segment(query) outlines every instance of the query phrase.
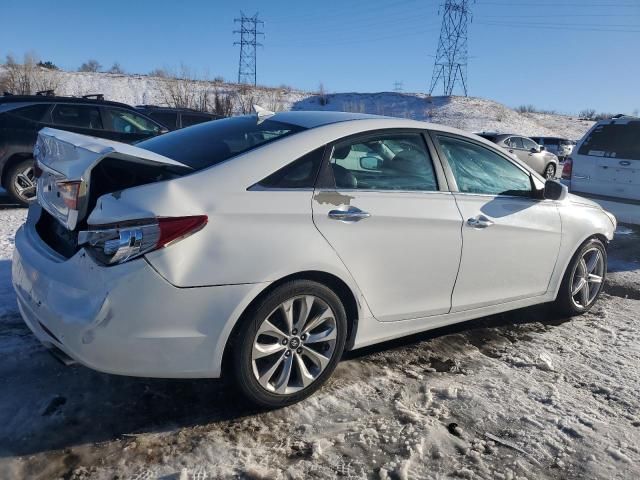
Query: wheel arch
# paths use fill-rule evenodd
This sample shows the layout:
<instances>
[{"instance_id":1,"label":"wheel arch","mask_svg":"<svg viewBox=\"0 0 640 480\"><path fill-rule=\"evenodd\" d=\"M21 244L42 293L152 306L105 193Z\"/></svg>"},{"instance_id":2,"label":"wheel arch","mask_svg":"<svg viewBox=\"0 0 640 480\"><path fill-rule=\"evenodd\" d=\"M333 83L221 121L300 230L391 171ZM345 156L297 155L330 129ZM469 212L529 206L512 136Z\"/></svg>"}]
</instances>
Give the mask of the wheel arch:
<instances>
[{"instance_id":1,"label":"wheel arch","mask_svg":"<svg viewBox=\"0 0 640 480\"><path fill-rule=\"evenodd\" d=\"M353 347L357 332L360 315L360 309L355 294L345 281L333 274L321 271L310 270L295 273L283 277L271 283L256 295L246 307L236 321L229 335L226 340L222 357L221 370L221 375L224 376L228 365L229 358L232 351L235 340L246 318L257 304L267 295L276 288L285 283L295 280L308 280L315 281L324 285L334 291L341 301L344 307L347 318L347 325L348 329L345 350L349 350Z\"/></svg>"},{"instance_id":2,"label":"wheel arch","mask_svg":"<svg viewBox=\"0 0 640 480\"><path fill-rule=\"evenodd\" d=\"M587 237L582 240L574 249L571 255L566 262L562 269L562 273L559 277L553 299L557 298L563 280L572 261L576 254L585 244L593 239L597 239L602 242L606 249L609 243L609 239L605 235L601 233L593 233Z\"/></svg>"}]
</instances>

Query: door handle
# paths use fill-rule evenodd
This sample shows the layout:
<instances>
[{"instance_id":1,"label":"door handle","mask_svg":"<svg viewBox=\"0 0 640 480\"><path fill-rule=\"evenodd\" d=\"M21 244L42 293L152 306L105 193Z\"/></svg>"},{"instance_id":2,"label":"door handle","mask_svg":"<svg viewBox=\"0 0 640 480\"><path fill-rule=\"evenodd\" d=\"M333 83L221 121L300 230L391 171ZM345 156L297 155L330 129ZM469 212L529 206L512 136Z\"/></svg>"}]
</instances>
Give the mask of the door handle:
<instances>
[{"instance_id":1,"label":"door handle","mask_svg":"<svg viewBox=\"0 0 640 480\"><path fill-rule=\"evenodd\" d=\"M483 229L491 226L495 223L483 215L478 216L473 218L467 219L467 223L470 227L478 229Z\"/></svg>"},{"instance_id":2,"label":"door handle","mask_svg":"<svg viewBox=\"0 0 640 480\"><path fill-rule=\"evenodd\" d=\"M371 215L367 212L365 212L355 207L349 207L345 210L331 210L328 214L329 218L345 222L356 222L370 217Z\"/></svg>"}]
</instances>

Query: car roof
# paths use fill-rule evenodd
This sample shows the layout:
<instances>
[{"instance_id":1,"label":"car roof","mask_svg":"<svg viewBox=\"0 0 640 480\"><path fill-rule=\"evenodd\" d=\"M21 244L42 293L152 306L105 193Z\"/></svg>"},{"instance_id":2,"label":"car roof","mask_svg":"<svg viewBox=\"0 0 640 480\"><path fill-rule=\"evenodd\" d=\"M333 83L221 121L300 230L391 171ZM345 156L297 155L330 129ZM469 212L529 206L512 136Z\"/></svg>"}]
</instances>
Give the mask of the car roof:
<instances>
[{"instance_id":1,"label":"car roof","mask_svg":"<svg viewBox=\"0 0 640 480\"><path fill-rule=\"evenodd\" d=\"M115 106L128 109L134 109L132 106L119 102L104 100L93 98L74 97L47 95L5 95L0 97L0 104L19 103L28 103L32 104L39 103L83 103L95 105L102 105Z\"/></svg>"}]
</instances>

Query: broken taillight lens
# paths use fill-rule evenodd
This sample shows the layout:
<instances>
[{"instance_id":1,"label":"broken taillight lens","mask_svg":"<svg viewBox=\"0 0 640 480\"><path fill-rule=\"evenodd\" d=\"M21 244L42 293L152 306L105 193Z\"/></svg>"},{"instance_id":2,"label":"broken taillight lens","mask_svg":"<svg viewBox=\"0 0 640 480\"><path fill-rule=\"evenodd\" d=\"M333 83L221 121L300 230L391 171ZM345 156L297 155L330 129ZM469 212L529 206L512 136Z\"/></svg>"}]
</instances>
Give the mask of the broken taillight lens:
<instances>
[{"instance_id":1,"label":"broken taillight lens","mask_svg":"<svg viewBox=\"0 0 640 480\"><path fill-rule=\"evenodd\" d=\"M572 172L572 168L573 160L570 158L566 158L563 165L562 175L562 179L569 180L571 180Z\"/></svg>"},{"instance_id":2,"label":"broken taillight lens","mask_svg":"<svg viewBox=\"0 0 640 480\"><path fill-rule=\"evenodd\" d=\"M106 265L120 264L155 250L165 247L189 236L203 228L209 219L206 215L195 216L160 218L135 222L128 222L122 225L107 225L78 233L78 245L83 246L100 262Z\"/></svg>"},{"instance_id":3,"label":"broken taillight lens","mask_svg":"<svg viewBox=\"0 0 640 480\"><path fill-rule=\"evenodd\" d=\"M71 210L77 210L79 193L80 189L81 183L80 181L64 181L60 182L56 182L57 192L59 196L62 200L67 208Z\"/></svg>"}]
</instances>

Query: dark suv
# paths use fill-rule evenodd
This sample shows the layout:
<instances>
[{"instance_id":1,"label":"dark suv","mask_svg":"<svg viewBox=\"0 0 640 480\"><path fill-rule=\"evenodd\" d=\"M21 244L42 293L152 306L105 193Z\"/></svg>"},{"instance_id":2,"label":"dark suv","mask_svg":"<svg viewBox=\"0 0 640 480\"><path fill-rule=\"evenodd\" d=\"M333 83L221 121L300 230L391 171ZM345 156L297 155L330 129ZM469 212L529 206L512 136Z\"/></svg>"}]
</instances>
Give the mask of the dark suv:
<instances>
[{"instance_id":1,"label":"dark suv","mask_svg":"<svg viewBox=\"0 0 640 480\"><path fill-rule=\"evenodd\" d=\"M190 109L182 108L163 107L150 105L140 105L135 108L141 112L165 126L172 131L205 122L219 119L224 117L219 115Z\"/></svg>"},{"instance_id":2,"label":"dark suv","mask_svg":"<svg viewBox=\"0 0 640 480\"><path fill-rule=\"evenodd\" d=\"M167 128L137 111L134 107L125 104L104 100L102 95L92 95L79 98L54 96L50 94L24 96L6 95L0 97L0 180L2 185L13 198L19 202L25 204L35 197L35 184L33 158L33 150L39 129L50 127L127 143L131 143L167 132Z\"/></svg>"}]
</instances>

